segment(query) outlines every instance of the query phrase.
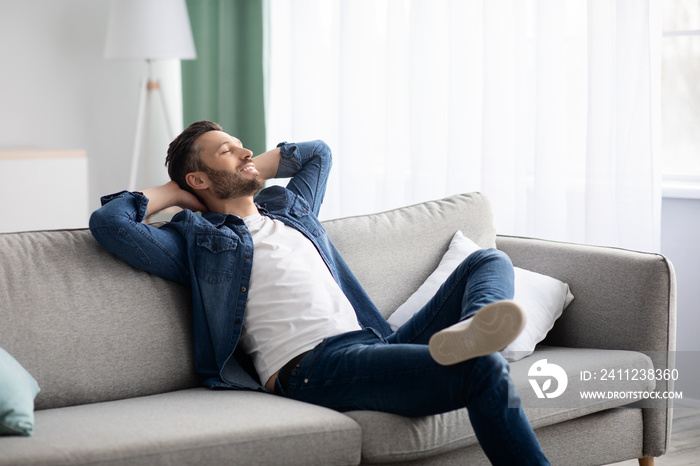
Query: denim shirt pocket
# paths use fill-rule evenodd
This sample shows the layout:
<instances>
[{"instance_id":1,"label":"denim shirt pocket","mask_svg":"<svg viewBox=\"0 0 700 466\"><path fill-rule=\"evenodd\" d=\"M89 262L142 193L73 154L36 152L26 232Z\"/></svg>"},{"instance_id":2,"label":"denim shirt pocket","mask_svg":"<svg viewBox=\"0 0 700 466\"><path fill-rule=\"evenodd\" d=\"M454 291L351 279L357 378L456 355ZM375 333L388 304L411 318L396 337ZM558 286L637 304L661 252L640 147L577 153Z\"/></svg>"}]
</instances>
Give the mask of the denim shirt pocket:
<instances>
[{"instance_id":1,"label":"denim shirt pocket","mask_svg":"<svg viewBox=\"0 0 700 466\"><path fill-rule=\"evenodd\" d=\"M292 204L289 209L289 215L293 218L309 233L316 237L320 236L323 232L321 225L315 215L311 215L312 213L308 203L302 197L296 197L295 201Z\"/></svg>"},{"instance_id":2,"label":"denim shirt pocket","mask_svg":"<svg viewBox=\"0 0 700 466\"><path fill-rule=\"evenodd\" d=\"M207 232L200 232L196 234L195 267L198 278L207 282L216 284L221 283L230 282L233 276L235 259L234 254L238 246L239 238L221 231L213 232Z\"/></svg>"}]
</instances>

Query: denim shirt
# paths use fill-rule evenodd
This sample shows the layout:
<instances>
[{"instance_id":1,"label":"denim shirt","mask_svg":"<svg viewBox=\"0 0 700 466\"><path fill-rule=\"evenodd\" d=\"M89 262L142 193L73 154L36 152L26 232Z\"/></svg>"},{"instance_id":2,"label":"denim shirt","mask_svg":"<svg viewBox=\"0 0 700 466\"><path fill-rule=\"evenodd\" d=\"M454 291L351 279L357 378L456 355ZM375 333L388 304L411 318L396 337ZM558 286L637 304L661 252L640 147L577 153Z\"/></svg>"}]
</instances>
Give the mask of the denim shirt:
<instances>
[{"instance_id":1,"label":"denim shirt","mask_svg":"<svg viewBox=\"0 0 700 466\"><path fill-rule=\"evenodd\" d=\"M246 305L254 253L251 235L243 220L237 216L208 212L200 216L188 210L181 211L169 222L158 228L141 223L145 218L148 200L140 192L124 192L102 197L102 207L93 213L90 220L90 230L100 244L133 266L164 278L190 286L192 291L194 356L196 370L202 384L211 388L239 388L265 391L249 359L238 346ZM331 164L331 151L322 140L295 144L280 143L282 157L277 178L291 177L287 187L273 186L263 189L255 200L261 214L277 219L303 233L315 246L338 284L354 308L361 326L372 328L384 337L391 333L390 327L372 302L331 241L317 217L324 195Z\"/></svg>"}]
</instances>

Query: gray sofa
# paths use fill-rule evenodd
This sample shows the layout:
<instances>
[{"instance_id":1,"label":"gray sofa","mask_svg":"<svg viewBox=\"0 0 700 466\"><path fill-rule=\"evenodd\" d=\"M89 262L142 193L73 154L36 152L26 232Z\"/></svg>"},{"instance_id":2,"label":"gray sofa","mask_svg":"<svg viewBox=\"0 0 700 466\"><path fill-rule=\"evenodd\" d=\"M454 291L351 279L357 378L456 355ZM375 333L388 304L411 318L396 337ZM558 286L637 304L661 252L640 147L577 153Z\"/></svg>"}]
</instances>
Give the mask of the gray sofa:
<instances>
[{"instance_id":1,"label":"gray sofa","mask_svg":"<svg viewBox=\"0 0 700 466\"><path fill-rule=\"evenodd\" d=\"M0 465L121 464L351 465L356 464L458 465L487 463L471 429L466 409L426 418L407 418L376 412L341 413L263 393L242 391L212 391L199 387L194 371L191 348L189 289L134 269L101 248L87 230L67 230L0 234L0 345L18 360L37 380L42 390L35 399L35 433L32 437L0 436ZM509 255L516 266L555 277L569 284L575 298L533 354L511 365L511 372L523 399L524 409L553 465L604 464L632 458L660 456L668 448L672 412L668 401L647 405L628 399L560 402L537 399L528 379L528 370L537 360L557 361L570 377L567 392L598 386L579 375L602 370L641 370L670 363L663 360L675 346L675 280L671 264L661 255L524 238L496 236L487 199L475 192L377 214L326 221L324 226L384 315L388 317L434 270L458 228L484 248L495 245ZM668 381L658 380L656 390L671 388ZM638 389L654 388L644 382Z\"/></svg>"}]
</instances>

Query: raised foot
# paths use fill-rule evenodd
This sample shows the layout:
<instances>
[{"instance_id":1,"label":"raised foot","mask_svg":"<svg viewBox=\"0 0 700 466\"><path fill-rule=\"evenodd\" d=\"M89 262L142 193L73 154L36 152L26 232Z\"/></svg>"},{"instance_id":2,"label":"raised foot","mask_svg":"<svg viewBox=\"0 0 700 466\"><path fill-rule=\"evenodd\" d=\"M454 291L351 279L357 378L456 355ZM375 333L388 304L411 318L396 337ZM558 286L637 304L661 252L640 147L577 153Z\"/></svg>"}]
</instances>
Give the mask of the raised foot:
<instances>
[{"instance_id":1,"label":"raised foot","mask_svg":"<svg viewBox=\"0 0 700 466\"><path fill-rule=\"evenodd\" d=\"M502 350L520 334L524 327L526 319L525 314L520 305L509 299L488 304L482 308L471 318L457 323L433 335L429 342L430 353L434 360L442 365L453 365L474 358L487 355Z\"/></svg>"}]
</instances>

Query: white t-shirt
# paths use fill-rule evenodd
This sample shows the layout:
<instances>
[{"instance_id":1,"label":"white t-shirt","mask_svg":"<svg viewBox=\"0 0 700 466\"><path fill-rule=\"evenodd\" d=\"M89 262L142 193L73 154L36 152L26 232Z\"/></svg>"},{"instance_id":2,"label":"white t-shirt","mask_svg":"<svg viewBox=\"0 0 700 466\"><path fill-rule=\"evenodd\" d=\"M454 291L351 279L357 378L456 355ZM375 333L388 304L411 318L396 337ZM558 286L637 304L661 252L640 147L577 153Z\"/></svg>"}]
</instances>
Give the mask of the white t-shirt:
<instances>
[{"instance_id":1,"label":"white t-shirt","mask_svg":"<svg viewBox=\"0 0 700 466\"><path fill-rule=\"evenodd\" d=\"M257 214L243 219L251 232L254 245L254 256L246 310L240 342L244 350L251 358L263 384L286 363L296 356L314 347L325 338L360 329L354 309L338 285L312 242L300 232L278 220Z\"/></svg>"}]
</instances>

